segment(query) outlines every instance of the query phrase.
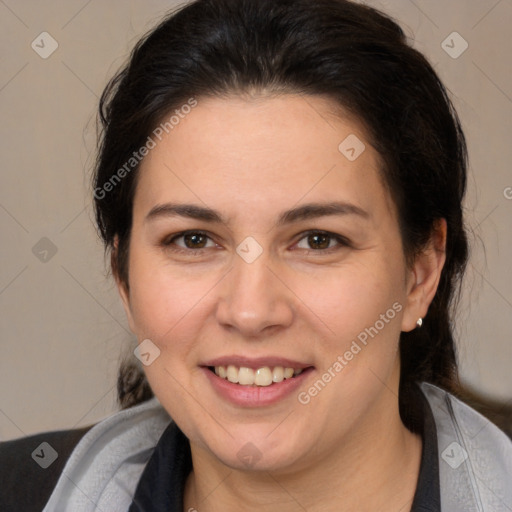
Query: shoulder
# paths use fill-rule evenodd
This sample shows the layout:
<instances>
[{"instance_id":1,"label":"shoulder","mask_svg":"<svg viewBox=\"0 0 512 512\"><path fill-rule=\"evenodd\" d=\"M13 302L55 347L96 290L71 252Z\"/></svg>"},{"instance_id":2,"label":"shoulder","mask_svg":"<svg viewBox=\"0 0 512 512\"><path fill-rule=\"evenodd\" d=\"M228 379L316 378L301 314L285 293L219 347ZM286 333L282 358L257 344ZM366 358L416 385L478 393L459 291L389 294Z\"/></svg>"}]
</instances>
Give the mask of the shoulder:
<instances>
[{"instance_id":1,"label":"shoulder","mask_svg":"<svg viewBox=\"0 0 512 512\"><path fill-rule=\"evenodd\" d=\"M44 508L45 512L56 512L64 509L73 511L88 510L91 501L96 504L97 509L111 512L127 510L139 479L163 432L172 420L156 398L152 399L116 413L98 423L86 433L74 449Z\"/></svg>"},{"instance_id":2,"label":"shoulder","mask_svg":"<svg viewBox=\"0 0 512 512\"><path fill-rule=\"evenodd\" d=\"M128 495L126 490L133 491L139 477L161 434L171 419L156 399L152 399L116 413L96 424L85 428L48 432L0 443L0 512L26 512L37 511L86 510L92 499L103 510L113 511L122 510Z\"/></svg>"},{"instance_id":3,"label":"shoulder","mask_svg":"<svg viewBox=\"0 0 512 512\"><path fill-rule=\"evenodd\" d=\"M504 505L512 509L512 492L510 484L512 477L512 440L496 426L478 412L451 394L431 384L423 383L420 386L430 405L434 418L437 432L441 489L442 509L456 512L461 511L480 510L479 506L485 505L484 510L502 510Z\"/></svg>"},{"instance_id":4,"label":"shoulder","mask_svg":"<svg viewBox=\"0 0 512 512\"><path fill-rule=\"evenodd\" d=\"M89 426L85 428L46 432L0 443L0 504L0 508L3 512L40 511L48 499L71 453L80 440L93 426Z\"/></svg>"}]
</instances>

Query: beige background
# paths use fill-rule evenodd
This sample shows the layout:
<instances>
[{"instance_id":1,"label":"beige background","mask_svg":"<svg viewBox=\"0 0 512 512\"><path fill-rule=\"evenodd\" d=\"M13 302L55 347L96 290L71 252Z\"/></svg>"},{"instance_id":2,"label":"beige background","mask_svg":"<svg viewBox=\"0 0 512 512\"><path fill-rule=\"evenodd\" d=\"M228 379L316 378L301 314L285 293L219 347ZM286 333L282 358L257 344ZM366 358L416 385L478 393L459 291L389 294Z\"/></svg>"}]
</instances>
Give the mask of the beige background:
<instances>
[{"instance_id":1,"label":"beige background","mask_svg":"<svg viewBox=\"0 0 512 512\"><path fill-rule=\"evenodd\" d=\"M109 0L52 0L45 2L22 0L0 0L0 39L1 43L0 96L1 125L0 246L0 440L46 430L72 427L93 423L115 410L115 382L119 356L134 347L112 280L106 277L102 249L93 228L89 178L94 156L96 105L106 81L124 61L130 48L175 2L159 0ZM418 49L425 52L452 93L469 139L470 167L467 213L475 244L458 325L460 360L464 379L486 393L509 401L512 397L512 273L510 269L512 246L512 175L512 85L510 68L512 0L385 0L366 2L396 16ZM58 50L44 60L31 47L31 42L44 30L58 42ZM467 50L455 60L440 45L455 30L470 44ZM47 262L39 260L50 246L40 238L47 237L58 251L46 254ZM454 50L461 48L460 41L454 41ZM32 252L39 247L39 258Z\"/></svg>"}]
</instances>

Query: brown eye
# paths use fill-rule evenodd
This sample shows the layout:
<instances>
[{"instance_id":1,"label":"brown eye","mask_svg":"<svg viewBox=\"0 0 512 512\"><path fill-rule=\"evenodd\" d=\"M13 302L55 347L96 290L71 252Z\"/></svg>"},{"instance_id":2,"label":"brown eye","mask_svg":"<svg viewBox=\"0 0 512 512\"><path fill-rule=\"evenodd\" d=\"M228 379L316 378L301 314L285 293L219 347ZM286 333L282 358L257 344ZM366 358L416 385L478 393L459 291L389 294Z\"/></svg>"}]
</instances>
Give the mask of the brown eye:
<instances>
[{"instance_id":1,"label":"brown eye","mask_svg":"<svg viewBox=\"0 0 512 512\"><path fill-rule=\"evenodd\" d=\"M311 234L307 237L307 241L310 248L315 249L328 249L331 241L331 236L324 234Z\"/></svg>"},{"instance_id":2,"label":"brown eye","mask_svg":"<svg viewBox=\"0 0 512 512\"><path fill-rule=\"evenodd\" d=\"M197 250L215 247L215 243L211 239L206 233L191 231L178 234L164 242L164 245L169 248L173 246L181 250Z\"/></svg>"},{"instance_id":3,"label":"brown eye","mask_svg":"<svg viewBox=\"0 0 512 512\"><path fill-rule=\"evenodd\" d=\"M206 235L199 233L191 233L183 235L184 244L187 248L192 249L203 248L207 245L208 238Z\"/></svg>"},{"instance_id":4,"label":"brown eye","mask_svg":"<svg viewBox=\"0 0 512 512\"><path fill-rule=\"evenodd\" d=\"M299 249L303 249L309 251L319 251L317 252L332 250L349 246L349 242L343 237L339 235L327 232L317 231L312 231L305 234L299 241L296 246Z\"/></svg>"}]
</instances>

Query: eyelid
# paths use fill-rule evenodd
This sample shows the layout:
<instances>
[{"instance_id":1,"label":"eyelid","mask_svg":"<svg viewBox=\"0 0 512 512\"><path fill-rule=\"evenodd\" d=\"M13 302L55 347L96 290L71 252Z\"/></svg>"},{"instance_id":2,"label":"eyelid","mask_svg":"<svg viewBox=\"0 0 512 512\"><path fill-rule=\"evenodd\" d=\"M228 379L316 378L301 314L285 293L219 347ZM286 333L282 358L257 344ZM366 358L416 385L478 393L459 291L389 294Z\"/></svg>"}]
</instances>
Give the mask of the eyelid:
<instances>
[{"instance_id":1,"label":"eyelid","mask_svg":"<svg viewBox=\"0 0 512 512\"><path fill-rule=\"evenodd\" d=\"M331 247L324 249L300 249L311 253L315 253L319 254L323 253L327 253L337 249L341 247L351 247L350 241L345 237L336 233L328 231L317 229L312 229L307 231L303 232L298 236L296 241L293 245L295 246L301 241L309 236L313 234L317 234L324 235L328 236L335 240L338 244L337 246Z\"/></svg>"},{"instance_id":2,"label":"eyelid","mask_svg":"<svg viewBox=\"0 0 512 512\"><path fill-rule=\"evenodd\" d=\"M183 246L175 244L175 240L183 237L189 234L194 234L204 236L208 239L208 242L212 242L215 247L219 245L214 241L212 236L208 232L201 230L196 230L192 229L190 230L185 230L171 235L166 237L162 241L162 245L166 247L174 246L176 251L198 252L202 250L212 248L211 245L206 247L193 249Z\"/></svg>"}]
</instances>

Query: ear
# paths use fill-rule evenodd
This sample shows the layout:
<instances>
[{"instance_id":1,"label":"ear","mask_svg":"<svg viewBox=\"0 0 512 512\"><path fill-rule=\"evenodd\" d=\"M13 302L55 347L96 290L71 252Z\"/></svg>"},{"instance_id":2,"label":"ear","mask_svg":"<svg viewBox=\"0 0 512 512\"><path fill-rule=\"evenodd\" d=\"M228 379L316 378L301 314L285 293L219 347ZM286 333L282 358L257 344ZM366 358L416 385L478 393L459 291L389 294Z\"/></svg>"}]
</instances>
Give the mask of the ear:
<instances>
[{"instance_id":1,"label":"ear","mask_svg":"<svg viewBox=\"0 0 512 512\"><path fill-rule=\"evenodd\" d=\"M438 287L442 271L446 258L446 248L447 224L445 219L442 218L435 221L430 240L428 244L422 252L417 255L412 268L408 270L407 285L407 296L406 305L402 319L402 325L401 330L407 332L411 331L417 327L416 323L419 318L423 318L427 315L428 309L434 297Z\"/></svg>"},{"instance_id":2,"label":"ear","mask_svg":"<svg viewBox=\"0 0 512 512\"><path fill-rule=\"evenodd\" d=\"M130 295L128 287L128 283L126 283L121 279L117 263L117 259L119 242L118 236L116 234L114 241L113 247L111 255L111 267L112 271L116 284L127 318L129 326L131 331L134 332L134 322L130 302Z\"/></svg>"}]
</instances>

